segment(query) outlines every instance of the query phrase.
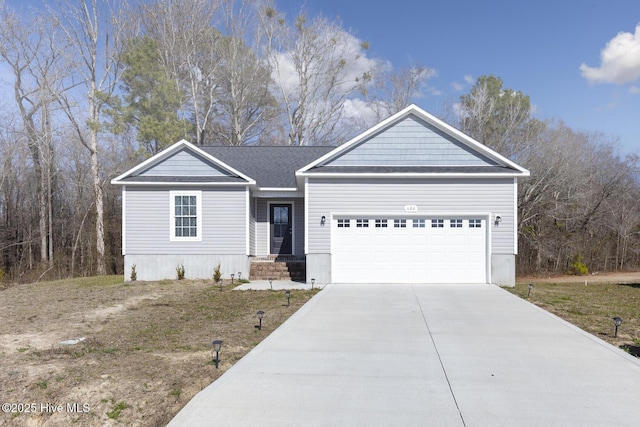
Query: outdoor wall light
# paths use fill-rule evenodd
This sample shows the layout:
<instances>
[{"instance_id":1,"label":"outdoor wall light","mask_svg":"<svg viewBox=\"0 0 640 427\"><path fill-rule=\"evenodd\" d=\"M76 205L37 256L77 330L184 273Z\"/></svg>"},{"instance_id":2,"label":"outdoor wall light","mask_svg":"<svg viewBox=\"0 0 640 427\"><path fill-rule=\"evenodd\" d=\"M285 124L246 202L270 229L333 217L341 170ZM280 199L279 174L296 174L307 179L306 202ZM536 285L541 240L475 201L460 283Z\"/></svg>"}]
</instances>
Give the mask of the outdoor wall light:
<instances>
[{"instance_id":1,"label":"outdoor wall light","mask_svg":"<svg viewBox=\"0 0 640 427\"><path fill-rule=\"evenodd\" d=\"M323 226L324 226L326 222L326 216L324 215L322 215L320 223L322 227Z\"/></svg>"},{"instance_id":2,"label":"outdoor wall light","mask_svg":"<svg viewBox=\"0 0 640 427\"><path fill-rule=\"evenodd\" d=\"M286 290L285 293L285 295L287 299L287 307L291 306L290 305L291 290L290 292L290 290Z\"/></svg>"},{"instance_id":3,"label":"outdoor wall light","mask_svg":"<svg viewBox=\"0 0 640 427\"><path fill-rule=\"evenodd\" d=\"M219 353L221 349L223 342L222 340L214 340L212 344L213 346L213 350L214 350L216 354L215 359L215 363L216 369L218 369L219 363Z\"/></svg>"},{"instance_id":4,"label":"outdoor wall light","mask_svg":"<svg viewBox=\"0 0 640 427\"><path fill-rule=\"evenodd\" d=\"M617 316L612 318L613 321L615 326L614 335L614 337L617 337L618 327L622 324L623 320L623 319Z\"/></svg>"},{"instance_id":5,"label":"outdoor wall light","mask_svg":"<svg viewBox=\"0 0 640 427\"><path fill-rule=\"evenodd\" d=\"M495 214L494 221L495 226L498 226L502 221L502 216L499 214Z\"/></svg>"},{"instance_id":6,"label":"outdoor wall light","mask_svg":"<svg viewBox=\"0 0 640 427\"><path fill-rule=\"evenodd\" d=\"M528 298L529 298L531 291L532 290L534 286L533 284L529 284L528 287L527 299Z\"/></svg>"},{"instance_id":7,"label":"outdoor wall light","mask_svg":"<svg viewBox=\"0 0 640 427\"><path fill-rule=\"evenodd\" d=\"M264 316L265 312L261 310L257 312L257 317L259 321L258 329L261 330L262 320Z\"/></svg>"},{"instance_id":8,"label":"outdoor wall light","mask_svg":"<svg viewBox=\"0 0 640 427\"><path fill-rule=\"evenodd\" d=\"M313 290L315 282L315 278L313 278L311 279L312 287L311 289Z\"/></svg>"},{"instance_id":9,"label":"outdoor wall light","mask_svg":"<svg viewBox=\"0 0 640 427\"><path fill-rule=\"evenodd\" d=\"M232 273L230 274L231 278L231 284L235 283L234 282L234 274Z\"/></svg>"}]
</instances>

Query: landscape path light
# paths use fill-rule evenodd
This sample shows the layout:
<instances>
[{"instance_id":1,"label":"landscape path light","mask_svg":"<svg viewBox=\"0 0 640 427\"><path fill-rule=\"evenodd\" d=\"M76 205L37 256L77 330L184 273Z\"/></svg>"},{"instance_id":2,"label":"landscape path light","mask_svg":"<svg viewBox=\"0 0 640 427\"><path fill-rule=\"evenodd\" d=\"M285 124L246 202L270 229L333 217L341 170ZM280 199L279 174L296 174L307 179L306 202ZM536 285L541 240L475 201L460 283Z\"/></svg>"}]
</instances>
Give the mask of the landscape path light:
<instances>
[{"instance_id":1,"label":"landscape path light","mask_svg":"<svg viewBox=\"0 0 640 427\"><path fill-rule=\"evenodd\" d=\"M214 340L212 344L213 346L213 350L214 350L216 354L215 359L215 363L216 369L218 369L219 363L219 353L221 349L223 342L222 340Z\"/></svg>"},{"instance_id":2,"label":"landscape path light","mask_svg":"<svg viewBox=\"0 0 640 427\"><path fill-rule=\"evenodd\" d=\"M528 289L527 298L529 298L532 288L533 290L534 285L530 283L528 286Z\"/></svg>"},{"instance_id":3,"label":"landscape path light","mask_svg":"<svg viewBox=\"0 0 640 427\"><path fill-rule=\"evenodd\" d=\"M240 282L241 278L242 272L238 272L238 279Z\"/></svg>"},{"instance_id":4,"label":"landscape path light","mask_svg":"<svg viewBox=\"0 0 640 427\"><path fill-rule=\"evenodd\" d=\"M268 279L270 285L270 289L273 290L272 282L273 280L270 276Z\"/></svg>"},{"instance_id":5,"label":"landscape path light","mask_svg":"<svg viewBox=\"0 0 640 427\"><path fill-rule=\"evenodd\" d=\"M622 324L623 320L623 319L617 316L612 318L615 328L614 333L614 337L617 337L618 327Z\"/></svg>"},{"instance_id":6,"label":"landscape path light","mask_svg":"<svg viewBox=\"0 0 640 427\"><path fill-rule=\"evenodd\" d=\"M315 282L315 278L313 278L311 279L312 287L311 289L313 290Z\"/></svg>"},{"instance_id":7,"label":"landscape path light","mask_svg":"<svg viewBox=\"0 0 640 427\"><path fill-rule=\"evenodd\" d=\"M261 310L260 309L257 313L257 318L258 316L259 322L258 329L261 330L262 320L264 316L265 312Z\"/></svg>"},{"instance_id":8,"label":"landscape path light","mask_svg":"<svg viewBox=\"0 0 640 427\"><path fill-rule=\"evenodd\" d=\"M230 274L231 278L231 284L235 283L234 282L234 274L232 273Z\"/></svg>"},{"instance_id":9,"label":"landscape path light","mask_svg":"<svg viewBox=\"0 0 640 427\"><path fill-rule=\"evenodd\" d=\"M291 306L290 305L291 290L290 292L290 290L286 290L285 293L285 295L287 299L287 307Z\"/></svg>"}]
</instances>

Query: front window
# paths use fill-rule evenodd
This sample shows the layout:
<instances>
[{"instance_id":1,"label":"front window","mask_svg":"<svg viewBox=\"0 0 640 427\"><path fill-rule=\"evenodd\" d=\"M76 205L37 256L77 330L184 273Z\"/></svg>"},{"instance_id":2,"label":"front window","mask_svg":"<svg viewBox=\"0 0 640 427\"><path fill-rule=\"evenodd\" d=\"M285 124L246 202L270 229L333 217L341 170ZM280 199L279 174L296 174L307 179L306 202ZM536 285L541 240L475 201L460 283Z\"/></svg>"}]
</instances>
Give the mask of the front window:
<instances>
[{"instance_id":1,"label":"front window","mask_svg":"<svg viewBox=\"0 0 640 427\"><path fill-rule=\"evenodd\" d=\"M187 191L183 192L177 191L170 191L170 198L171 225L170 236L170 240L175 241L201 241L202 226L201 201L201 191Z\"/></svg>"}]
</instances>

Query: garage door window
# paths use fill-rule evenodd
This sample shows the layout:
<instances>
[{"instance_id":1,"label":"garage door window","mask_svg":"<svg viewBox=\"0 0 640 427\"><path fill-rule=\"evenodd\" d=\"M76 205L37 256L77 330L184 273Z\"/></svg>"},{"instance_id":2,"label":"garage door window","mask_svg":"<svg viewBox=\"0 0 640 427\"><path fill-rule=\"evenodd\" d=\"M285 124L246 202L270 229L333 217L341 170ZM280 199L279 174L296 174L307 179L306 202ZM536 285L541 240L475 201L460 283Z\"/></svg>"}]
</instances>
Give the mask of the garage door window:
<instances>
[{"instance_id":1,"label":"garage door window","mask_svg":"<svg viewBox=\"0 0 640 427\"><path fill-rule=\"evenodd\" d=\"M356 227L359 228L368 228L369 226L369 220L367 219L357 219L356 222Z\"/></svg>"},{"instance_id":2,"label":"garage door window","mask_svg":"<svg viewBox=\"0 0 640 427\"><path fill-rule=\"evenodd\" d=\"M375 227L378 228L387 228L388 224L386 219L376 219L375 222Z\"/></svg>"},{"instance_id":3,"label":"garage door window","mask_svg":"<svg viewBox=\"0 0 640 427\"><path fill-rule=\"evenodd\" d=\"M470 219L469 222L469 228L481 228L482 226L482 220L478 219Z\"/></svg>"},{"instance_id":4,"label":"garage door window","mask_svg":"<svg viewBox=\"0 0 640 427\"><path fill-rule=\"evenodd\" d=\"M442 219L432 219L431 222L431 227L434 228L444 228L444 220Z\"/></svg>"},{"instance_id":5,"label":"garage door window","mask_svg":"<svg viewBox=\"0 0 640 427\"><path fill-rule=\"evenodd\" d=\"M394 219L394 228L406 228L406 219Z\"/></svg>"},{"instance_id":6,"label":"garage door window","mask_svg":"<svg viewBox=\"0 0 640 427\"><path fill-rule=\"evenodd\" d=\"M350 220L348 219L338 219L337 224L338 228L349 228L350 226Z\"/></svg>"},{"instance_id":7,"label":"garage door window","mask_svg":"<svg viewBox=\"0 0 640 427\"><path fill-rule=\"evenodd\" d=\"M424 228L426 227L426 223L425 219L413 219L413 228Z\"/></svg>"},{"instance_id":8,"label":"garage door window","mask_svg":"<svg viewBox=\"0 0 640 427\"><path fill-rule=\"evenodd\" d=\"M450 227L453 228L462 228L463 226L463 220L461 219L451 219L450 222Z\"/></svg>"}]
</instances>

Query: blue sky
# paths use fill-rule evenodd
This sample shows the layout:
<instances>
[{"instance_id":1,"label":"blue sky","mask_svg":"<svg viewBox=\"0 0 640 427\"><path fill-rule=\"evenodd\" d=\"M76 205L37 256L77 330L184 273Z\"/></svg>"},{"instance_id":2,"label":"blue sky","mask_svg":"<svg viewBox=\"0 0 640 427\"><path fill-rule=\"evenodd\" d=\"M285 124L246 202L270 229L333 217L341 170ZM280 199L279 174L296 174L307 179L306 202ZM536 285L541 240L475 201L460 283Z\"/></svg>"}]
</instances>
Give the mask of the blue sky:
<instances>
[{"instance_id":1,"label":"blue sky","mask_svg":"<svg viewBox=\"0 0 640 427\"><path fill-rule=\"evenodd\" d=\"M435 69L438 75L428 81L428 89L416 104L437 115L446 99L457 101L460 95L468 92L476 77L492 74L503 79L504 87L519 90L531 97L536 117L561 119L574 130L603 132L610 139L620 138L620 153L640 153L640 27L640 2L636 0L547 0L527 1L511 0L401 1L357 0L276 0L278 7L290 16L295 15L303 3L310 16L320 13L329 18L339 17L345 29L370 44L369 55L391 61L394 67L400 68L416 63ZM609 61L603 66L600 54L614 37L608 54L617 53L620 61ZM586 79L580 68L583 63L592 68ZM629 33L617 38L619 33Z\"/></svg>"},{"instance_id":2,"label":"blue sky","mask_svg":"<svg viewBox=\"0 0 640 427\"><path fill-rule=\"evenodd\" d=\"M640 2L633 0L549 0L523 1L519 0L391 1L369 0L275 0L279 9L291 17L296 15L304 4L309 15L322 14L329 18L339 17L343 27L359 39L370 43L369 56L389 61L395 69L417 64L435 69L437 74L428 81L427 88L416 104L437 115L441 112L445 101L456 102L471 86L479 76L492 74L503 79L504 87L519 90L530 96L537 119L560 119L576 131L603 132L609 139L619 138L621 154L640 153L640 26ZM19 6L41 6L42 0L4 0L9 4ZM618 59L602 63L601 53L610 55L617 54ZM581 68L582 63L591 68L585 77Z\"/></svg>"}]
</instances>

